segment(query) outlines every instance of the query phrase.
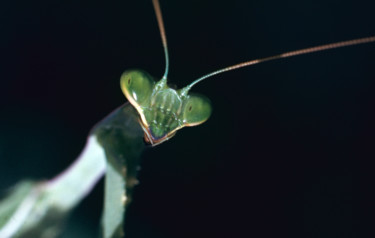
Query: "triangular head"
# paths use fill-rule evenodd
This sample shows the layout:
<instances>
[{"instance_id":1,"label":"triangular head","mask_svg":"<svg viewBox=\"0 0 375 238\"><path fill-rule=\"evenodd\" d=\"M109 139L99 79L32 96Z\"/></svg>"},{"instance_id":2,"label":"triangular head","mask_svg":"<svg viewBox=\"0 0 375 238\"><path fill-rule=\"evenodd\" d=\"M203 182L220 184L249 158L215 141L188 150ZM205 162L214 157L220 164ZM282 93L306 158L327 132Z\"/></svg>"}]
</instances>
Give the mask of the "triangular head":
<instances>
[{"instance_id":1,"label":"triangular head","mask_svg":"<svg viewBox=\"0 0 375 238\"><path fill-rule=\"evenodd\" d=\"M152 0L154 7L161 35L165 56L166 66L164 75L160 81L156 82L150 75L143 71L139 70L131 70L124 72L121 78L121 87L123 92L131 104L135 107L139 114L140 118L140 122L145 133L145 140L153 145L159 144L169 139L180 129L186 126L195 126L201 124L209 118L212 110L210 102L206 97L198 95L189 95L188 93L191 88L198 83L217 74L273 60L322 51L353 45L375 42L375 36L368 37L328 44L287 52L272 56L244 62L220 69L200 77L184 88L177 90L168 87L167 82L167 78L169 66L169 61L167 43L160 5L158 0Z\"/></svg>"},{"instance_id":2,"label":"triangular head","mask_svg":"<svg viewBox=\"0 0 375 238\"><path fill-rule=\"evenodd\" d=\"M153 145L157 145L169 139L180 129L186 126L196 126L206 121L211 114L212 108L209 99L203 96L195 94L189 95L188 90L184 89L176 90L168 87L165 77L156 83L152 76L145 72L140 70L130 70L123 73L121 77L121 88L126 97L139 113L141 125L145 133L145 141Z\"/></svg>"}]
</instances>

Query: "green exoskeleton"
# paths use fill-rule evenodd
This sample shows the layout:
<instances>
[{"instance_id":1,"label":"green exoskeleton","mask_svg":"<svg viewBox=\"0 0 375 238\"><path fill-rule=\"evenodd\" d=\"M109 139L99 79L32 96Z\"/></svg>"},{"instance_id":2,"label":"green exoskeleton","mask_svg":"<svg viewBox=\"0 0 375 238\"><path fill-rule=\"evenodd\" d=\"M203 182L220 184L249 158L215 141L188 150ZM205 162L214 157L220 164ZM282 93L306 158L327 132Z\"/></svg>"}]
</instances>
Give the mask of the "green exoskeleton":
<instances>
[{"instance_id":1,"label":"green exoskeleton","mask_svg":"<svg viewBox=\"0 0 375 238\"><path fill-rule=\"evenodd\" d=\"M188 94L186 88L180 90L176 90L169 88L166 81L166 77L163 77L159 82L155 82L151 76L143 71L135 70L125 72L121 79L121 87L129 102L135 107L139 114L140 119L140 123L145 133L145 141L153 145L157 145L171 138L177 131L185 126L193 126L201 124L208 119L211 113L211 106L209 101L205 96L193 95Z\"/></svg>"}]
</instances>

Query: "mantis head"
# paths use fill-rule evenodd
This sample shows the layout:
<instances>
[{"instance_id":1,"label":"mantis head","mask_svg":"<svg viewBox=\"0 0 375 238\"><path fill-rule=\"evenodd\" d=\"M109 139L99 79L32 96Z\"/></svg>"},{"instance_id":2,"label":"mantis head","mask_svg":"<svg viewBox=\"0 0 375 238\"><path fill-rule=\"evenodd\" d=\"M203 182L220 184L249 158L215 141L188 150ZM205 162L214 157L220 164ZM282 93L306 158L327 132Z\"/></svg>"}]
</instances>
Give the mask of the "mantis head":
<instances>
[{"instance_id":1,"label":"mantis head","mask_svg":"<svg viewBox=\"0 0 375 238\"><path fill-rule=\"evenodd\" d=\"M160 5L158 0L152 0L154 7L160 32L164 50L166 66L164 75L160 81L155 82L151 76L144 71L136 70L125 71L121 77L121 87L123 92L131 104L135 107L139 114L141 125L145 133L145 140L153 145L159 144L169 139L180 129L186 126L195 126L201 124L209 118L212 110L210 102L206 97L192 94L188 94L189 90L198 83L217 74L273 60L338 48L366 43L375 42L375 36L373 36L328 44L291 51L276 55L244 62L220 69L200 77L184 88L177 90L169 88L167 84L167 78L169 67L169 61L167 43Z\"/></svg>"},{"instance_id":2,"label":"mantis head","mask_svg":"<svg viewBox=\"0 0 375 238\"><path fill-rule=\"evenodd\" d=\"M176 131L184 127L196 126L206 121L209 117L212 111L211 104L208 98L200 95L188 94L188 87L178 90L168 87L165 76L160 81L155 82L152 76L145 72L140 70L130 70L123 73L120 83L123 92L128 100L136 109L140 117L140 123L145 133L145 141L153 145L160 144L175 135Z\"/></svg>"}]
</instances>

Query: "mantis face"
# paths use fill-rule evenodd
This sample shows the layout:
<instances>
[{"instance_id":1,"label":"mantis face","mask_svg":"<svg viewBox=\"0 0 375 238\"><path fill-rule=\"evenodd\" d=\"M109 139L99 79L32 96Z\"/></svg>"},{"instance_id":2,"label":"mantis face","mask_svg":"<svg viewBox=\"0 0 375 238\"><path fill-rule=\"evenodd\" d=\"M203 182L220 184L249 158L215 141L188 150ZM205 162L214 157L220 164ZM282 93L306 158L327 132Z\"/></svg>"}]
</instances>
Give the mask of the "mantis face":
<instances>
[{"instance_id":1,"label":"mantis face","mask_svg":"<svg viewBox=\"0 0 375 238\"><path fill-rule=\"evenodd\" d=\"M187 95L184 90L175 90L167 86L166 79L162 79L158 82L154 81L152 76L145 72L140 70L129 70L122 74L120 83L122 90L126 97L139 113L141 125L145 133L145 141L153 145L160 144L175 135L176 131L186 126L196 126L206 121L209 117L212 111L211 104L208 98L200 95Z\"/></svg>"},{"instance_id":2,"label":"mantis face","mask_svg":"<svg viewBox=\"0 0 375 238\"><path fill-rule=\"evenodd\" d=\"M169 139L180 129L186 126L195 126L200 124L208 119L212 111L210 102L206 97L197 95L189 95L188 93L191 88L201 81L221 73L265 62L300 55L354 45L375 42L375 36L361 38L333 43L291 51L268 57L247 61L220 69L200 77L184 88L177 90L172 89L167 86L167 78L169 67L169 61L166 36L160 6L158 0L153 0L154 7L159 27L165 55L166 66L164 75L160 81L155 82L151 76L144 71L136 70L125 71L121 77L121 87L123 92L131 104L135 107L139 114L141 125L145 133L145 141L153 145L157 145Z\"/></svg>"}]
</instances>

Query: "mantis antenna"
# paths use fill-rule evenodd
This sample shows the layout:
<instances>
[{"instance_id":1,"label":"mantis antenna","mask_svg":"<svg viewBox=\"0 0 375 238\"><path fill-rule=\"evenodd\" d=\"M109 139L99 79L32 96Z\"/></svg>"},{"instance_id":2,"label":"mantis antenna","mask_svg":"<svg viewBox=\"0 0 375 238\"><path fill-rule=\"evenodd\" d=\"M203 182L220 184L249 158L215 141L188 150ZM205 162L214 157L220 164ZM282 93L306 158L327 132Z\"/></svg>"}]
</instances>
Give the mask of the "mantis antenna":
<instances>
[{"instance_id":1,"label":"mantis antenna","mask_svg":"<svg viewBox=\"0 0 375 238\"><path fill-rule=\"evenodd\" d=\"M165 71L162 79L164 82L167 78L168 73L169 69L169 58L168 53L167 42L164 25L162 17L162 14L159 2L158 0L152 0L153 4L156 15L157 20L159 28L163 46L164 50L165 60L166 65L165 67Z\"/></svg>"},{"instance_id":2,"label":"mantis antenna","mask_svg":"<svg viewBox=\"0 0 375 238\"><path fill-rule=\"evenodd\" d=\"M220 69L205 75L197 79L187 86L181 89L180 96L186 96L189 91L193 86L207 78L229 71L265 62L300 55L323 51L338 48L366 43L375 42L375 36L369 36L371 37L360 38L328 44L307 48L291 51L269 57L261 58L244 62ZM160 86L165 85L168 73L169 67L169 58L168 53L167 42L163 20L160 5L158 0L152 0L159 28L165 55L165 61L166 63L164 75L159 83Z\"/></svg>"},{"instance_id":3,"label":"mantis antenna","mask_svg":"<svg viewBox=\"0 0 375 238\"><path fill-rule=\"evenodd\" d=\"M181 89L177 90L170 88L167 84L167 78L169 66L167 43L162 14L158 0L152 0L159 28L164 50L166 65L163 77L156 83L153 77L144 71L138 70L130 70L126 71L122 74L120 82L122 90L128 100L138 112L140 119L140 123L145 134L145 141L153 145L159 144L173 137L176 131L184 127L195 126L201 124L207 120L211 114L212 108L209 100L202 95L188 94L189 90L196 84L205 79L224 72L268 61L300 55L353 45L375 42L375 36L368 37L322 45L288 52L272 56L244 62L223 68L203 76L194 81L189 85Z\"/></svg>"},{"instance_id":4,"label":"mantis antenna","mask_svg":"<svg viewBox=\"0 0 375 238\"><path fill-rule=\"evenodd\" d=\"M261 63L274 60L300 55L317 52L327 50L338 48L366 43L375 42L375 35L370 37L361 38L345 41L328 44L307 48L291 51L276 55L268 57L252 60L244 62L227 67L220 69L205 75L199 78L194 81L189 85L182 89L182 92L185 94L196 84L203 80L218 74L229 71Z\"/></svg>"}]
</instances>

